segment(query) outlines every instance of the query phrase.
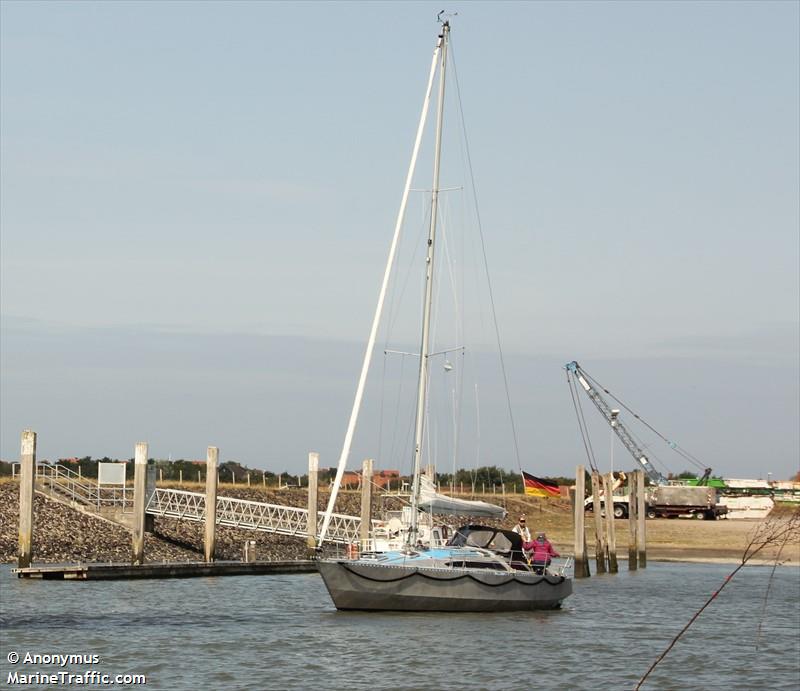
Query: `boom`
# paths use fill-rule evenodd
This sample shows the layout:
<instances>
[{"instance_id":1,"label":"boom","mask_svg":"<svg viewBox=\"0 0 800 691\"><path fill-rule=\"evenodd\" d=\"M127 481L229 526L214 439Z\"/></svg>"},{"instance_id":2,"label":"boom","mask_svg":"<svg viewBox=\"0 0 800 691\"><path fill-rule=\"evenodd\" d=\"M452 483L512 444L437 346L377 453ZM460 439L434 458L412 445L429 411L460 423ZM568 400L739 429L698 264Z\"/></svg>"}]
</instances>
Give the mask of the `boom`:
<instances>
[{"instance_id":1,"label":"boom","mask_svg":"<svg viewBox=\"0 0 800 691\"><path fill-rule=\"evenodd\" d=\"M651 464L647 457L617 416L618 411L614 410L596 389L591 385L576 361L572 361L565 366L565 370L572 373L583 388L590 399L610 425L625 447L642 467L652 482L658 485L664 485L668 483L667 479Z\"/></svg>"}]
</instances>

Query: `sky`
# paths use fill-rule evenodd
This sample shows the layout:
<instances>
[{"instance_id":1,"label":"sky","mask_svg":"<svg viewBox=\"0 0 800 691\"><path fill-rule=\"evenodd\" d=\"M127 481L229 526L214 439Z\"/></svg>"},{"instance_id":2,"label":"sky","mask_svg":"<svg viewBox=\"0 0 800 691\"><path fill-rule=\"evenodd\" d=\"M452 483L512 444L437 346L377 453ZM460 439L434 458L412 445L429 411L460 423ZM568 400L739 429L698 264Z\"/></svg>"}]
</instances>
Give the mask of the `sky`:
<instances>
[{"instance_id":1,"label":"sky","mask_svg":"<svg viewBox=\"0 0 800 691\"><path fill-rule=\"evenodd\" d=\"M276 471L304 472L308 451L319 451L323 467L338 459L404 182L436 34L439 3L3 2L0 17L0 457L17 460L22 429L37 431L39 458L83 456L129 458L137 441L148 441L156 458L204 458L207 445L219 445L221 458ZM569 475L586 459L562 365L574 359L660 431L725 477L788 477L798 471L800 412L800 5L796 2L453 3L452 41L521 461L502 439L504 391L486 384L480 415L481 454L462 448L464 468L478 460L541 475ZM350 465L382 454L375 432L387 414L373 401L363 413ZM586 399L583 403L601 466L632 464ZM651 440L664 472L688 469Z\"/></svg>"}]
</instances>

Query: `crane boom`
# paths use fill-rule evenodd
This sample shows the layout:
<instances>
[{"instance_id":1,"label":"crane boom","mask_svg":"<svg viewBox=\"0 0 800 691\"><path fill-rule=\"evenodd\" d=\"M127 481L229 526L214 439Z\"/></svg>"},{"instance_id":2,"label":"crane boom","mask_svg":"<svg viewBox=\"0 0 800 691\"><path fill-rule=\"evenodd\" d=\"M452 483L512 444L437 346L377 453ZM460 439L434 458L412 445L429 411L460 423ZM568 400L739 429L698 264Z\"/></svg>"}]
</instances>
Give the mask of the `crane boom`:
<instances>
[{"instance_id":1,"label":"crane boom","mask_svg":"<svg viewBox=\"0 0 800 691\"><path fill-rule=\"evenodd\" d=\"M645 454L622 423L615 415L619 412L613 409L597 390L591 385L576 361L566 364L565 369L573 374L593 403L607 421L623 444L635 459L643 468L653 483L664 486L668 481L650 462Z\"/></svg>"}]
</instances>

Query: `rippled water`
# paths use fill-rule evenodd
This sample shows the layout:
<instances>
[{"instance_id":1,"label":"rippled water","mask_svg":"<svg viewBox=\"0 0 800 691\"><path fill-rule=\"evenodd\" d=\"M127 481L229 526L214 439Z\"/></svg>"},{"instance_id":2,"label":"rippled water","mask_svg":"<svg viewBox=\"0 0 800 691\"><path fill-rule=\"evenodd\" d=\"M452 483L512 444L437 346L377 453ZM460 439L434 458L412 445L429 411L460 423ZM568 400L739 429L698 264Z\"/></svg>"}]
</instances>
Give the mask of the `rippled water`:
<instances>
[{"instance_id":1,"label":"rippled water","mask_svg":"<svg viewBox=\"0 0 800 691\"><path fill-rule=\"evenodd\" d=\"M561 611L505 614L415 614L347 613L335 611L318 574L98 582L29 581L12 578L9 567L0 568L2 643L0 687L7 688L8 673L55 672L56 665L9 665L8 652L98 654L98 664L70 667L78 672L93 669L109 674L147 674L147 689L558 689L629 689L733 567L729 565L651 563L645 571L598 577L575 582L575 591ZM644 689L797 689L800 683L800 569L783 567L776 572L762 621L763 602L771 568L749 567L739 573L662 662ZM25 688L57 688L31 685Z\"/></svg>"}]
</instances>

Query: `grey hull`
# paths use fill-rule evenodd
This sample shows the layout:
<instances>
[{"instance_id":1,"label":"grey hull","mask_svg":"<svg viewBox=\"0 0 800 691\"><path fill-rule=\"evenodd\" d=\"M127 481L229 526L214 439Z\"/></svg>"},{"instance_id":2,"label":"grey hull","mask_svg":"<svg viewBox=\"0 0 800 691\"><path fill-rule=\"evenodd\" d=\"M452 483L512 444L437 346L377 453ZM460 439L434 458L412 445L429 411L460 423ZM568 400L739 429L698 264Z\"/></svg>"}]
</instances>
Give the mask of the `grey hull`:
<instances>
[{"instance_id":1,"label":"grey hull","mask_svg":"<svg viewBox=\"0 0 800 691\"><path fill-rule=\"evenodd\" d=\"M445 569L433 567L374 564L355 561L329 559L318 561L319 571L337 610L486 612L553 609L559 607L562 601L572 593L572 581L561 576L539 575L528 572L507 573L480 569Z\"/></svg>"}]
</instances>

